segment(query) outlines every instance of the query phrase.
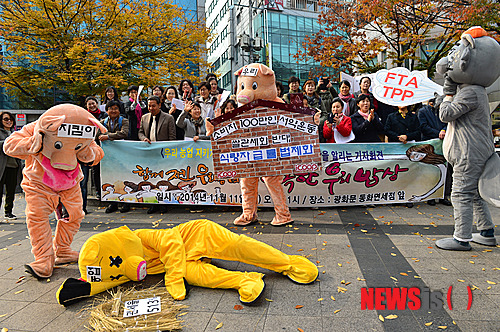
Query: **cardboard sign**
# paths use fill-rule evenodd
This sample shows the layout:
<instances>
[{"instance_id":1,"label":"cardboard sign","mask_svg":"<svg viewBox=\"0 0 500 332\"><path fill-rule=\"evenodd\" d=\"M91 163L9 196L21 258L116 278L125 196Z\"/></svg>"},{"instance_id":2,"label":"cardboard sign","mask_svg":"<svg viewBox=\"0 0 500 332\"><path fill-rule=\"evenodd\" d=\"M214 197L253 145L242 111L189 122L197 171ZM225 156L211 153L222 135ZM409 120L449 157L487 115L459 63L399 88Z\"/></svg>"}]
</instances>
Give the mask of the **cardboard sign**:
<instances>
[{"instance_id":1,"label":"cardboard sign","mask_svg":"<svg viewBox=\"0 0 500 332\"><path fill-rule=\"evenodd\" d=\"M161 297L155 297L151 298L126 301L124 305L124 313L123 317L127 318L128 317L135 317L133 316L152 314L152 313L161 312Z\"/></svg>"},{"instance_id":2,"label":"cardboard sign","mask_svg":"<svg viewBox=\"0 0 500 332\"><path fill-rule=\"evenodd\" d=\"M376 99L387 104L394 106L408 106L434 98L434 93L443 94L442 87L429 79L420 72L416 71L411 72L407 69L402 67L399 67L388 70L384 69L377 72L374 77L373 84L373 93Z\"/></svg>"},{"instance_id":3,"label":"cardboard sign","mask_svg":"<svg viewBox=\"0 0 500 332\"><path fill-rule=\"evenodd\" d=\"M301 104L294 105L262 100L257 100L212 120L215 130L211 139L213 155L214 172L217 179L240 178L285 175L292 174L302 168L294 165L316 165L319 170L321 166L321 158L319 149L318 130L313 118L316 111L305 107Z\"/></svg>"}]
</instances>

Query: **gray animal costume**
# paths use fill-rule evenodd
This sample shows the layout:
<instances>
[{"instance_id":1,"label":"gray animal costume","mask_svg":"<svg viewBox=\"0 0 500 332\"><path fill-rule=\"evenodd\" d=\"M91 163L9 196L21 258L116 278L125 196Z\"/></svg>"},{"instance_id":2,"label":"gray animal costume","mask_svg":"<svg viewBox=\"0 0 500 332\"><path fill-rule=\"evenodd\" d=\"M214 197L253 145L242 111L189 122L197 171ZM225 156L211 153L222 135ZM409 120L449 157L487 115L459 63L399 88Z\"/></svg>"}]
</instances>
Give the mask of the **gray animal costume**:
<instances>
[{"instance_id":1,"label":"gray animal costume","mask_svg":"<svg viewBox=\"0 0 500 332\"><path fill-rule=\"evenodd\" d=\"M500 45L492 38L487 36L486 31L478 26L468 30L463 34L459 44L453 48L447 58L441 59L437 65L437 71L445 76L444 92L446 96L440 107L439 114L441 121L449 124L443 143L444 156L453 167L453 181L451 198L454 208L455 228L453 238L441 239L436 242L436 246L442 249L455 250L471 250L470 241L486 245L497 245L493 232L494 225L486 202L478 193L478 183L487 162L495 153L487 94L485 88L493 83L500 75ZM472 229L474 217L481 233L472 234Z\"/></svg>"}]
</instances>

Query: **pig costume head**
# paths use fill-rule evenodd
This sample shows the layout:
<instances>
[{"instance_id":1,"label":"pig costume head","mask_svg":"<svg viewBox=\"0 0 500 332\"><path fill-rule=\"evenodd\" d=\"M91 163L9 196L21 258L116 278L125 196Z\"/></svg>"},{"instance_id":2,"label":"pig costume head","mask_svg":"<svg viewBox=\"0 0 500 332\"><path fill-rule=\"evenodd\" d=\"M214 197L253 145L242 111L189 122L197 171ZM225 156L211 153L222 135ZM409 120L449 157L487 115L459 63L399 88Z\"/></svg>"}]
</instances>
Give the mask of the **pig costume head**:
<instances>
[{"instance_id":1,"label":"pig costume head","mask_svg":"<svg viewBox=\"0 0 500 332\"><path fill-rule=\"evenodd\" d=\"M29 152L34 153L39 152L50 161L50 163L53 168L67 171L75 169L78 165L78 160L85 163L94 161L95 157L94 152L89 147L95 136L95 130L99 129L102 133L107 131L94 116L83 108L72 104L61 104L51 108L41 115L36 124L34 130L34 143ZM69 132L61 129L75 124L93 127L84 127L90 131L80 137L73 135ZM79 133L79 129L72 132ZM94 135L89 135L94 132Z\"/></svg>"},{"instance_id":2,"label":"pig costume head","mask_svg":"<svg viewBox=\"0 0 500 332\"><path fill-rule=\"evenodd\" d=\"M243 105L259 99L272 101L283 102L277 95L277 91L275 83L275 75L273 70L262 64L252 63L241 68L234 74L238 76L237 87L237 100L239 104Z\"/></svg>"},{"instance_id":3,"label":"pig costume head","mask_svg":"<svg viewBox=\"0 0 500 332\"><path fill-rule=\"evenodd\" d=\"M460 42L451 49L447 57L443 58L437 63L436 68L437 72L443 75L447 75L454 83L462 84L481 85L479 86L487 87L494 83L496 79L500 76L500 44L494 39L488 36L486 31L480 27L472 27L462 34Z\"/></svg>"}]
</instances>

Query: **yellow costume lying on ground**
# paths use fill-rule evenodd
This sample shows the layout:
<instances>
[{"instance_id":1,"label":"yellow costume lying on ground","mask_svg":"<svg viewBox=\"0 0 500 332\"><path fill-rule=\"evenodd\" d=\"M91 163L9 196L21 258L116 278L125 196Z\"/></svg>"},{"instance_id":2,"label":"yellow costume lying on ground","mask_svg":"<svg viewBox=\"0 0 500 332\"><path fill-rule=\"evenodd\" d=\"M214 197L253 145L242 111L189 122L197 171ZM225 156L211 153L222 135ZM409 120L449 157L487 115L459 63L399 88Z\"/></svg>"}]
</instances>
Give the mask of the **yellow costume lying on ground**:
<instances>
[{"instance_id":1,"label":"yellow costume lying on ground","mask_svg":"<svg viewBox=\"0 0 500 332\"><path fill-rule=\"evenodd\" d=\"M243 262L287 275L292 281L302 284L307 284L316 280L318 273L317 267L304 256L288 255L266 244L243 235L238 235L209 220L193 220L170 229L156 230L143 229L132 231L125 226L94 235L87 240L80 252L79 267L82 279L67 279L59 289L57 293L58 302L65 306L73 303L84 297L91 296L131 280L136 281L144 279L147 274L165 273L165 286L174 299L183 300L186 295L185 281L190 285L213 288L232 288L238 290L241 302L248 304L256 300L263 291L265 286L262 273L230 271L214 266L201 258L211 258Z\"/></svg>"}]
</instances>

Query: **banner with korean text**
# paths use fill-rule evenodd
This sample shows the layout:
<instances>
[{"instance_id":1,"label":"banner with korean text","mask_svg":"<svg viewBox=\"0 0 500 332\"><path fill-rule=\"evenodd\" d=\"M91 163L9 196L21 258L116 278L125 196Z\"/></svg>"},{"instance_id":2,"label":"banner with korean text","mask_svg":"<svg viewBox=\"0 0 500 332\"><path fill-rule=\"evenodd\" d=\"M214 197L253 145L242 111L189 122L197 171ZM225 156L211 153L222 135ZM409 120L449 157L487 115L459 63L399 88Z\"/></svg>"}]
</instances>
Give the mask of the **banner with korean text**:
<instances>
[{"instance_id":1,"label":"banner with korean text","mask_svg":"<svg viewBox=\"0 0 500 332\"><path fill-rule=\"evenodd\" d=\"M322 170L313 170L303 169L304 173L285 175L283 182L283 187L290 207L309 206L340 206L423 201L443 197L446 174L446 165L442 153L441 140L434 140L407 144L397 143L349 144L321 144ZM241 194L238 179L227 179L217 180L214 174L210 141L190 141L156 142L151 143L130 141L104 141L102 147L106 155L101 162L102 201L120 201L132 203L141 203L235 205L241 205ZM259 185L259 206L272 206L272 202L264 184Z\"/></svg>"}]
</instances>

